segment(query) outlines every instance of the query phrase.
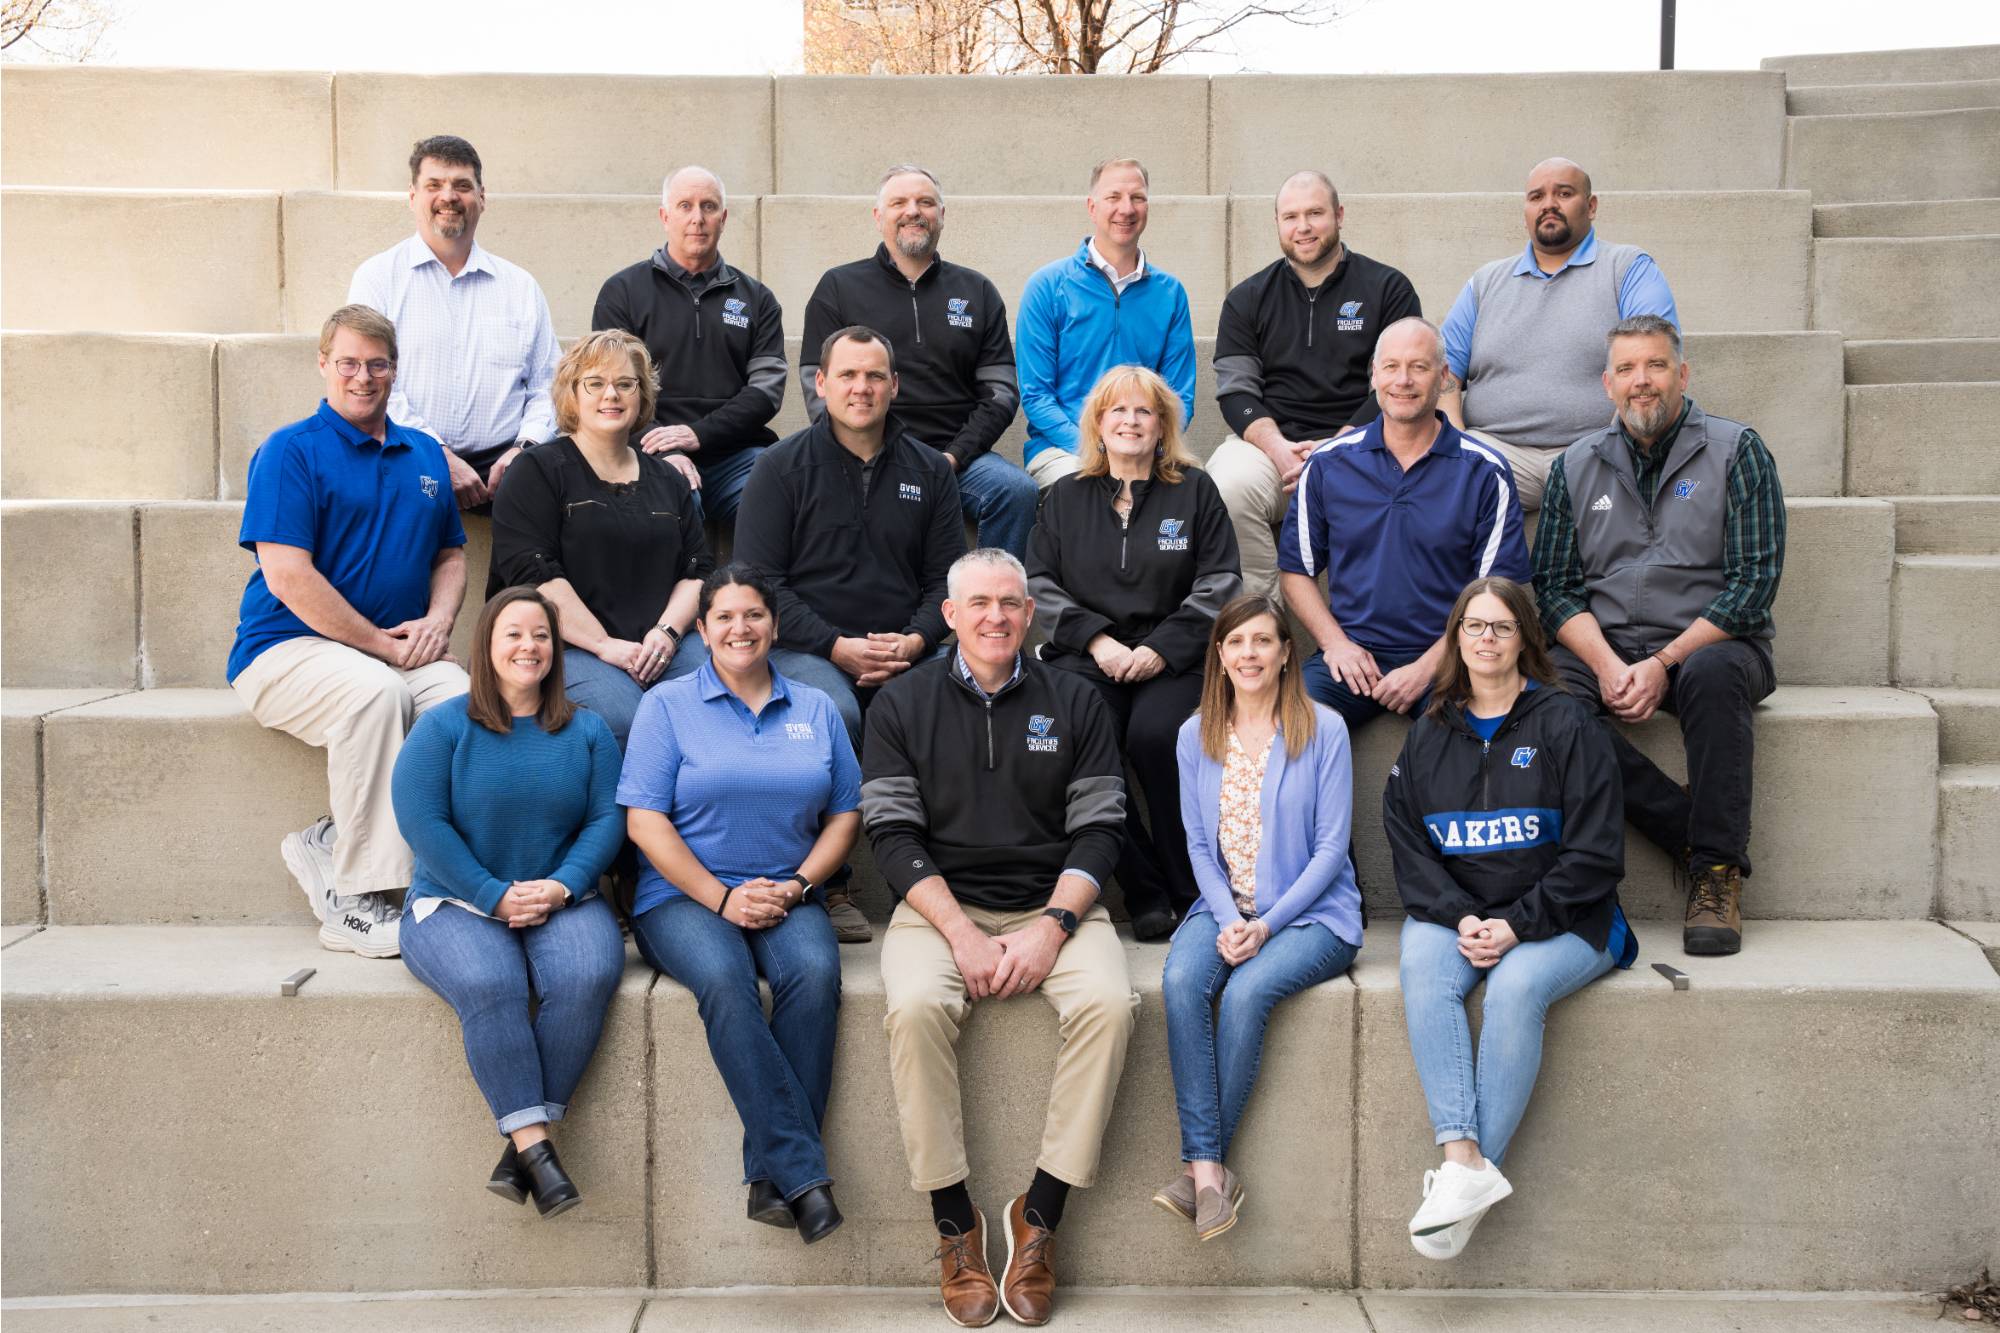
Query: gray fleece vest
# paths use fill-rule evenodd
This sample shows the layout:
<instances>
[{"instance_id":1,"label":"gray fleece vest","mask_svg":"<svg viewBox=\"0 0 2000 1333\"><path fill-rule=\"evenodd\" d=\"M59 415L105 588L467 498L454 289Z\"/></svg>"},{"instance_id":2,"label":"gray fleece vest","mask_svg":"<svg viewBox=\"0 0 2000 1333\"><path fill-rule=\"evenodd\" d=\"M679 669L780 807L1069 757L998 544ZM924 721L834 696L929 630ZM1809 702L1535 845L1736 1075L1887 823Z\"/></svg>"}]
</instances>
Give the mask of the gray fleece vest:
<instances>
[{"instance_id":1,"label":"gray fleece vest","mask_svg":"<svg viewBox=\"0 0 2000 1333\"><path fill-rule=\"evenodd\" d=\"M1642 252L1638 247L1608 243L1599 238L1592 263L1568 267L1553 278L1515 274L1520 255L1486 263L1470 279L1478 307L1467 367L1464 408L1467 424L1517 445L1557 449L1604 425L1613 413L1600 382L1606 359L1605 333L1619 320L1618 295L1628 269Z\"/></svg>"},{"instance_id":2,"label":"gray fleece vest","mask_svg":"<svg viewBox=\"0 0 2000 1333\"><path fill-rule=\"evenodd\" d=\"M1672 445L1651 509L1641 503L1630 448L1614 424L1576 441L1561 455L1590 609L1613 646L1628 656L1657 652L1692 623L1723 588L1729 469L1746 428L1742 423L1707 415L1690 400L1687 415ZM1771 639L1769 626L1757 638Z\"/></svg>"}]
</instances>

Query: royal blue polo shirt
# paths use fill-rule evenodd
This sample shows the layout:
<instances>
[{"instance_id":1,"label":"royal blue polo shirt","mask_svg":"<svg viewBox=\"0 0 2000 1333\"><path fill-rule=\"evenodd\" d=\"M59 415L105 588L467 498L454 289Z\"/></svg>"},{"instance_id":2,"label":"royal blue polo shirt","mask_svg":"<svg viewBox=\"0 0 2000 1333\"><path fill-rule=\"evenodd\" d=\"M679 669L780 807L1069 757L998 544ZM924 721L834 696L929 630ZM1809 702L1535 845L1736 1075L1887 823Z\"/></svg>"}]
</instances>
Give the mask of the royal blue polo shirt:
<instances>
[{"instance_id":1,"label":"royal blue polo shirt","mask_svg":"<svg viewBox=\"0 0 2000 1333\"><path fill-rule=\"evenodd\" d=\"M1497 452L1463 435L1439 412L1440 431L1430 450L1405 471L1384 445L1382 418L1336 436L1309 455L1284 522L1277 563L1283 572L1326 577L1329 608L1346 635L1371 652L1401 659L1422 655L1442 634L1458 594L1471 579L1492 575L1527 583L1530 571L1521 511L1508 464Z\"/></svg>"},{"instance_id":2,"label":"royal blue polo shirt","mask_svg":"<svg viewBox=\"0 0 2000 1333\"><path fill-rule=\"evenodd\" d=\"M310 550L314 566L361 616L382 629L423 617L429 609L432 565L440 550L466 544L441 444L425 433L387 422L382 443L348 422L323 400L313 416L275 431L252 456L239 543L252 552L260 541ZM252 573L241 600L237 633L225 672L231 683L260 653L278 643L316 633L270 591L260 567Z\"/></svg>"},{"instance_id":3,"label":"royal blue polo shirt","mask_svg":"<svg viewBox=\"0 0 2000 1333\"><path fill-rule=\"evenodd\" d=\"M724 685L712 663L706 661L696 673L652 687L641 700L628 740L617 795L619 805L665 813L698 862L727 887L760 877L777 880L797 872L818 837L823 817L859 809L861 772L845 727L832 700L823 692L771 671L772 692L761 711L754 712ZM633 913L643 912L682 893L643 856Z\"/></svg>"}]
</instances>

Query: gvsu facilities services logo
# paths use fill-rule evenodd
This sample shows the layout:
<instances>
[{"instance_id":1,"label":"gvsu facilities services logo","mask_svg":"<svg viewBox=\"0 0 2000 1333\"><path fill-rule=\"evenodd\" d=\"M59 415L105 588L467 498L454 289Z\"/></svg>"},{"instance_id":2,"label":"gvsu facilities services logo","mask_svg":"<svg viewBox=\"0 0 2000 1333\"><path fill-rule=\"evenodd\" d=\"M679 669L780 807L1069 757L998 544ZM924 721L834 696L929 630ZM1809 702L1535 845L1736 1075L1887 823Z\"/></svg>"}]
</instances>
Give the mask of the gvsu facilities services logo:
<instances>
[{"instance_id":1,"label":"gvsu facilities services logo","mask_svg":"<svg viewBox=\"0 0 2000 1333\"><path fill-rule=\"evenodd\" d=\"M964 298L948 298L947 303L947 322L953 327L969 329L973 327L973 319L969 306L969 301Z\"/></svg>"},{"instance_id":2,"label":"gvsu facilities services logo","mask_svg":"<svg viewBox=\"0 0 2000 1333\"><path fill-rule=\"evenodd\" d=\"M1337 332L1358 332L1364 330L1365 320L1361 313L1364 303L1360 301L1350 301L1342 303L1338 310L1336 324Z\"/></svg>"},{"instance_id":3,"label":"gvsu facilities services logo","mask_svg":"<svg viewBox=\"0 0 2000 1333\"><path fill-rule=\"evenodd\" d=\"M1034 714L1029 721L1026 741L1027 749L1031 752L1056 753L1059 749L1059 738L1051 734L1056 719L1048 715Z\"/></svg>"},{"instance_id":4,"label":"gvsu facilities services logo","mask_svg":"<svg viewBox=\"0 0 2000 1333\"><path fill-rule=\"evenodd\" d=\"M1189 540L1185 533L1185 523L1183 519L1171 518L1162 520L1159 527L1158 550L1166 552L1187 550Z\"/></svg>"},{"instance_id":5,"label":"gvsu facilities services logo","mask_svg":"<svg viewBox=\"0 0 2000 1333\"><path fill-rule=\"evenodd\" d=\"M735 327L748 329L750 323L745 301L738 298L727 298L724 302L722 319L725 324Z\"/></svg>"}]
</instances>

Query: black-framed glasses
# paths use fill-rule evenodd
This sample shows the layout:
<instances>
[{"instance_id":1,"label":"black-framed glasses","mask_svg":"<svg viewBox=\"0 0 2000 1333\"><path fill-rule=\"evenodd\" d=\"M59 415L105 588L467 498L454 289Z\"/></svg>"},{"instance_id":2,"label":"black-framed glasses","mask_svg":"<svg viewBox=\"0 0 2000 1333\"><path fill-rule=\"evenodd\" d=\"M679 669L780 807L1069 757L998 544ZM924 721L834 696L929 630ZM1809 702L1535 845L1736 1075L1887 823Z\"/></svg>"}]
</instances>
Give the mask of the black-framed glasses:
<instances>
[{"instance_id":1,"label":"black-framed glasses","mask_svg":"<svg viewBox=\"0 0 2000 1333\"><path fill-rule=\"evenodd\" d=\"M1467 637L1477 638L1482 637L1490 631L1497 639L1510 639L1519 632L1520 624L1517 620L1500 620L1490 621L1468 617L1461 620L1461 632Z\"/></svg>"},{"instance_id":2,"label":"black-framed glasses","mask_svg":"<svg viewBox=\"0 0 2000 1333\"><path fill-rule=\"evenodd\" d=\"M354 358L337 358L331 364L342 377L351 378L361 373L364 369L369 377L377 379L385 378L394 370L395 361L379 358L364 361Z\"/></svg>"}]
</instances>

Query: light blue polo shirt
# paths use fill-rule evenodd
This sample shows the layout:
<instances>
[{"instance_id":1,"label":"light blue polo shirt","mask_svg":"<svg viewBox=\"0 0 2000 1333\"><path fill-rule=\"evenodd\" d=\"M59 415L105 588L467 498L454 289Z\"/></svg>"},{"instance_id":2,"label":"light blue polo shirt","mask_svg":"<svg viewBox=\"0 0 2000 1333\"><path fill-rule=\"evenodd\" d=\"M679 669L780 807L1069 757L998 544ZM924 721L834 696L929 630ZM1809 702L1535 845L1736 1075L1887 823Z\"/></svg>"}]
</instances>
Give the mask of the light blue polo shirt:
<instances>
[{"instance_id":1,"label":"light blue polo shirt","mask_svg":"<svg viewBox=\"0 0 2000 1333\"><path fill-rule=\"evenodd\" d=\"M310 550L314 566L360 615L382 629L420 618L429 610L432 565L440 550L466 544L442 446L427 434L387 421L383 443L350 424L323 400L313 416L275 431L252 456L239 542L248 551L261 541ZM270 591L261 568L252 573L241 600L236 637L225 672L231 682L263 651L279 643L316 633Z\"/></svg>"},{"instance_id":2,"label":"light blue polo shirt","mask_svg":"<svg viewBox=\"0 0 2000 1333\"><path fill-rule=\"evenodd\" d=\"M861 773L843 722L827 694L772 671L772 695L756 714L724 685L711 662L693 674L660 684L643 696L628 741L616 797L619 805L664 813L697 860L726 886L762 876L776 880L796 872L818 837L823 817L859 809ZM643 856L633 913L643 912L681 893Z\"/></svg>"}]
</instances>

